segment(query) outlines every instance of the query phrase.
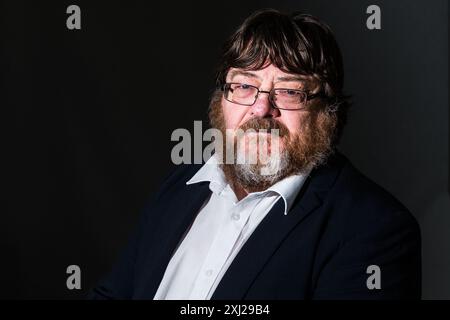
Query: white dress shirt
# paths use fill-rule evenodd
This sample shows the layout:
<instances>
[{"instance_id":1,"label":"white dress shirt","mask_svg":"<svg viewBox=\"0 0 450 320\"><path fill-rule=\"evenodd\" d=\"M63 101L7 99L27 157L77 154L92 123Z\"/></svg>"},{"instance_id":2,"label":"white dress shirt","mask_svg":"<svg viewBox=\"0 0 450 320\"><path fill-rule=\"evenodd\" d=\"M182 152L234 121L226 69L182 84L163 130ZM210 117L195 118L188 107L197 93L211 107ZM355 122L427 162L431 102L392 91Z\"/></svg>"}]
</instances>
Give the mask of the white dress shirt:
<instances>
[{"instance_id":1,"label":"white dress shirt","mask_svg":"<svg viewBox=\"0 0 450 320\"><path fill-rule=\"evenodd\" d=\"M207 162L187 183L187 185L207 181L212 194L205 202L188 231L173 255L166 269L162 280L154 297L155 300L209 300L226 271L241 248L280 197L284 200L285 215L287 214L303 184L307 175L294 175L283 179L264 191L251 193L239 201L230 186L226 181L223 172L219 166L214 155Z\"/></svg>"}]
</instances>

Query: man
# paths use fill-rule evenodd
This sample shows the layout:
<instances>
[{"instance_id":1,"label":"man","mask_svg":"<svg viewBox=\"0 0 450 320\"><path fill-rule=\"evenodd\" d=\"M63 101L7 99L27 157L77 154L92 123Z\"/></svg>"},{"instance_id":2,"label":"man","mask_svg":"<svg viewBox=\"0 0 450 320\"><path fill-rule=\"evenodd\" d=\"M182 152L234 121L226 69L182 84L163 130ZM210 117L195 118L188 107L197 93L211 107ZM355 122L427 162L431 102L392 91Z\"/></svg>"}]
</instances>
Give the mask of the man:
<instances>
[{"instance_id":1,"label":"man","mask_svg":"<svg viewBox=\"0 0 450 320\"><path fill-rule=\"evenodd\" d=\"M358 172L336 148L344 126L349 103L343 92L343 66L340 52L330 28L313 16L302 14L286 15L274 10L262 10L250 15L226 43L217 76L217 88L210 103L210 123L226 137L223 145L216 144L216 153L202 166L182 165L168 178L143 214L137 231L111 273L91 292L90 297L96 299L387 299L421 298L421 252L419 227L412 214L392 196ZM238 161L241 154L263 154L263 144L267 147L268 157L257 158L256 162ZM256 145L250 142L255 136L265 143ZM235 151L229 162L228 151Z\"/></svg>"}]
</instances>

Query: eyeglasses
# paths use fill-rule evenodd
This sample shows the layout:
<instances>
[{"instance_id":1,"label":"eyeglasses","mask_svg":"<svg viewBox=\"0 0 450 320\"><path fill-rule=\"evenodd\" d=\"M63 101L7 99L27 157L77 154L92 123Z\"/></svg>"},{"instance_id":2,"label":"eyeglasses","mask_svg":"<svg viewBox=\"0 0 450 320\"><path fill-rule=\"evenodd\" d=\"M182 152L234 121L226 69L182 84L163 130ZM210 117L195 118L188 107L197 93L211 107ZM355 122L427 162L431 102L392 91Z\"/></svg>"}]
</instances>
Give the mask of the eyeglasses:
<instances>
[{"instance_id":1,"label":"eyeglasses","mask_svg":"<svg viewBox=\"0 0 450 320\"><path fill-rule=\"evenodd\" d=\"M306 102L312 99L324 96L320 92L316 94L309 94L302 90L282 88L275 88L270 91L259 90L258 87L242 83L225 83L222 88L224 92L224 99L233 103L248 106L252 106L256 101L260 93L265 93L269 94L269 100L274 108L285 110L299 110L304 109Z\"/></svg>"}]
</instances>

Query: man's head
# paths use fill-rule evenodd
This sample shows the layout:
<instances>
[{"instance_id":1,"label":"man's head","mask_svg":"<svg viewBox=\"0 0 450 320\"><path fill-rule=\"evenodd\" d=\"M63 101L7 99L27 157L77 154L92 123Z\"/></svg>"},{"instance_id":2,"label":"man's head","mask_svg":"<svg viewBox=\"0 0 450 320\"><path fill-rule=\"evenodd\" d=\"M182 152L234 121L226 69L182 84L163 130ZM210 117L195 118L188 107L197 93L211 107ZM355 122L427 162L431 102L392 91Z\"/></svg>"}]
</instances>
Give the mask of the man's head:
<instances>
[{"instance_id":1,"label":"man's head","mask_svg":"<svg viewBox=\"0 0 450 320\"><path fill-rule=\"evenodd\" d=\"M213 95L210 105L210 120L212 126L221 130L224 135L226 130L268 129L279 129L279 152L274 159L275 172L267 175L261 174L262 163L250 164L224 164L223 168L228 179L233 183L237 183L248 191L262 190L285 177L297 173L304 172L325 161L339 140L345 122L348 104L342 92L343 84L343 68L341 54L330 28L313 16L302 14L287 15L271 9L256 12L248 18L244 22L225 44L222 57L216 77L217 90ZM247 135L240 136L234 135L219 152L223 157L225 149L233 143L234 149L242 139L245 152L258 153L258 145L249 147ZM264 139L269 146L277 136L267 134L257 134L258 139Z\"/></svg>"}]
</instances>

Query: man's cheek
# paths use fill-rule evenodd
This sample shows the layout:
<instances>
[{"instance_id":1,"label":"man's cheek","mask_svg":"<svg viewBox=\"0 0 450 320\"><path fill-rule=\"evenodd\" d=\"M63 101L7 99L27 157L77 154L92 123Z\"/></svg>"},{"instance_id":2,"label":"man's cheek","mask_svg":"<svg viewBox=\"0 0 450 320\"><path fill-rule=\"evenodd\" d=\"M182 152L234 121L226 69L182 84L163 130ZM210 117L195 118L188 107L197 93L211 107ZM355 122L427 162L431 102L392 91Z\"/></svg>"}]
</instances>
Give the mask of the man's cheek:
<instances>
[{"instance_id":1,"label":"man's cheek","mask_svg":"<svg viewBox=\"0 0 450 320\"><path fill-rule=\"evenodd\" d=\"M245 123L246 112L242 110L236 109L236 108L231 111L228 107L223 109L224 115L224 119L226 128L229 129L235 130Z\"/></svg>"},{"instance_id":2,"label":"man's cheek","mask_svg":"<svg viewBox=\"0 0 450 320\"><path fill-rule=\"evenodd\" d=\"M228 112L227 108L224 107L222 110L223 110L225 128L228 129L234 129L235 121L235 120L232 115Z\"/></svg>"},{"instance_id":3,"label":"man's cheek","mask_svg":"<svg viewBox=\"0 0 450 320\"><path fill-rule=\"evenodd\" d=\"M230 117L229 119L225 118L225 124L227 129L237 130L240 126L242 124L241 119L242 118Z\"/></svg>"}]
</instances>

